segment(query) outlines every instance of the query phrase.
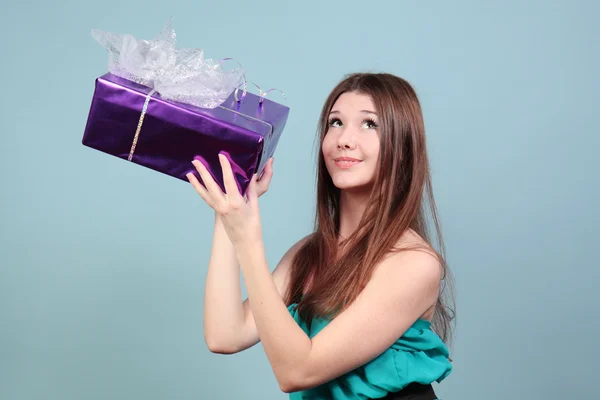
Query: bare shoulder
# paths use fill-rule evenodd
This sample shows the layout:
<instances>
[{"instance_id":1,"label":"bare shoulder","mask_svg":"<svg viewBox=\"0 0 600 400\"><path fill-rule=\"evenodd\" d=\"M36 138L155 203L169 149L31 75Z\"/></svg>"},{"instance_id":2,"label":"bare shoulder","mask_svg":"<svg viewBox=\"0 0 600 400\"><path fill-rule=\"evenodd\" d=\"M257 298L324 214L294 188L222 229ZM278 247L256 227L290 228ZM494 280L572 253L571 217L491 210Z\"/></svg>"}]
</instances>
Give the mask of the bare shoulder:
<instances>
[{"instance_id":1,"label":"bare shoulder","mask_svg":"<svg viewBox=\"0 0 600 400\"><path fill-rule=\"evenodd\" d=\"M388 257L395 257L398 261L404 257L408 257L413 261L439 267L442 267L437 253L428 242L412 229L408 229L396 243L396 249L403 250L396 253L391 253Z\"/></svg>"},{"instance_id":2,"label":"bare shoulder","mask_svg":"<svg viewBox=\"0 0 600 400\"><path fill-rule=\"evenodd\" d=\"M425 239L412 229L408 229L398 240L396 243L396 248L399 249L414 249L422 252L429 253L432 257L437 258L435 250L431 246Z\"/></svg>"},{"instance_id":3,"label":"bare shoulder","mask_svg":"<svg viewBox=\"0 0 600 400\"><path fill-rule=\"evenodd\" d=\"M442 277L442 265L435 251L419 234L412 230L407 230L404 235L400 238L396 244L396 248L402 251L392 252L384 258L374 271L373 278L377 283L377 277L384 277L401 280L409 279L419 285L423 285L427 287L437 287Z\"/></svg>"}]
</instances>

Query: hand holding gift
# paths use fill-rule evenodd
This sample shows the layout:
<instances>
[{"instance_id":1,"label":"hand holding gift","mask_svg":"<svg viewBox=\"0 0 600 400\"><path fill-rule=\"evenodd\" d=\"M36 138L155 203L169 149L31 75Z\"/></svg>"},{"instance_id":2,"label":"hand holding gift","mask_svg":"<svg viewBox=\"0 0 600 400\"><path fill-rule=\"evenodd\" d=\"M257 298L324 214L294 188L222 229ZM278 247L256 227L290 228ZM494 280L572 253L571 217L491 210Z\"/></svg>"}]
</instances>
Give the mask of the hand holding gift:
<instances>
[{"instance_id":1,"label":"hand holding gift","mask_svg":"<svg viewBox=\"0 0 600 400\"><path fill-rule=\"evenodd\" d=\"M221 219L230 240L235 247L239 246L243 240L261 238L261 227L258 203L258 197L266 191L272 175L271 162L269 162L269 173L258 183L258 176L254 175L250 183L245 197L240 193L234 177L232 166L226 154L218 154L223 173L222 177L225 187L224 193L200 160L194 160L193 163L204 182L203 186L191 172L187 176L190 182L196 191L209 206L214 209Z\"/></svg>"}]
</instances>

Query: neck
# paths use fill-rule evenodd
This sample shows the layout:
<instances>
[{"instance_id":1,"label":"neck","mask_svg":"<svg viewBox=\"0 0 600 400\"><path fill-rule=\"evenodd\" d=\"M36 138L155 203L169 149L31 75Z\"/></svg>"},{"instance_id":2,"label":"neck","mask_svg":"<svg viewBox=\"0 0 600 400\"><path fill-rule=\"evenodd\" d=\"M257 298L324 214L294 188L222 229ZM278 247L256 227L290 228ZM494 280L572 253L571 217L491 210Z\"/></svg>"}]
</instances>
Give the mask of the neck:
<instances>
[{"instance_id":1,"label":"neck","mask_svg":"<svg viewBox=\"0 0 600 400\"><path fill-rule=\"evenodd\" d=\"M361 219L364 213L368 203L369 193L367 192L350 192L342 190L340 194L340 222L339 233L342 240L347 239L358 227Z\"/></svg>"}]
</instances>

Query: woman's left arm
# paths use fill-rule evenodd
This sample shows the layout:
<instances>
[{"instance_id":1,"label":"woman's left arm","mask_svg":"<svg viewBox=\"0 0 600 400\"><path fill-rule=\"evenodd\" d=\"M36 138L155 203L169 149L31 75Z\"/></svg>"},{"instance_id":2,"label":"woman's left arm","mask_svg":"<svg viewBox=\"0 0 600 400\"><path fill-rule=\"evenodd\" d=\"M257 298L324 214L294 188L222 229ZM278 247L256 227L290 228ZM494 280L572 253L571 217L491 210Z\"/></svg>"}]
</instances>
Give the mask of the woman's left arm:
<instances>
[{"instance_id":1,"label":"woman's left arm","mask_svg":"<svg viewBox=\"0 0 600 400\"><path fill-rule=\"evenodd\" d=\"M258 333L281 389L285 392L292 392L311 388L336 378L372 360L388 348L429 308L434 304L438 294L441 271L438 261L428 253L413 251L397 253L387 258L378 266L369 282L354 302L333 320L311 340L293 319L277 290L268 267L264 250L256 190L256 176L252 180L245 199L239 194L228 159L221 155L220 159L226 191L222 191L202 164L194 162L206 186L202 187L192 176L188 176L196 190L207 203L221 215L229 237L234 245L243 276Z\"/></svg>"}]
</instances>

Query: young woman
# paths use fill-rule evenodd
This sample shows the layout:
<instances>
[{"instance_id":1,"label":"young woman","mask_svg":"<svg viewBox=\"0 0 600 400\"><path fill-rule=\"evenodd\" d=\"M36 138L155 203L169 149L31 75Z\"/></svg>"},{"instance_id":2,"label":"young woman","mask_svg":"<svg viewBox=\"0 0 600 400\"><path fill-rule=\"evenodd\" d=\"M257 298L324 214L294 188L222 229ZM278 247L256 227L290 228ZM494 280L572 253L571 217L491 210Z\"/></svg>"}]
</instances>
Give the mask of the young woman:
<instances>
[{"instance_id":1,"label":"young woman","mask_svg":"<svg viewBox=\"0 0 600 400\"><path fill-rule=\"evenodd\" d=\"M336 86L325 102L319 122L320 151L319 155L316 224L315 231L290 248L271 274L266 261L262 238L258 199L267 189L273 173L273 160L269 160L262 178L254 177L244 198L239 194L228 159L220 154L226 193L222 191L201 162L193 161L203 181L203 185L190 173L188 179L198 193L215 211L214 239L206 282L204 319L205 341L212 352L230 354L244 350L261 341L281 389L293 399L436 399L431 383L443 380L452 370L446 341L450 336L451 308L443 300L442 291L449 277L432 192L422 112L416 93L405 80L390 74L355 73L347 77ZM427 229L427 205L437 232L439 252L435 250ZM240 266L249 297L242 304L239 275Z\"/></svg>"}]
</instances>

